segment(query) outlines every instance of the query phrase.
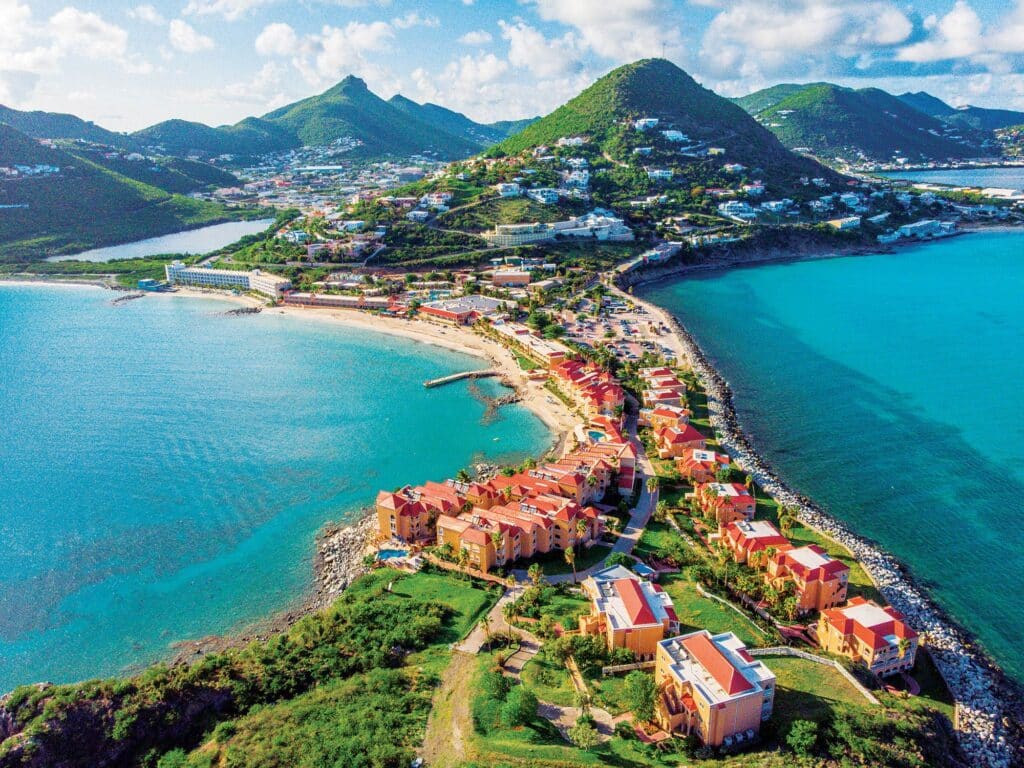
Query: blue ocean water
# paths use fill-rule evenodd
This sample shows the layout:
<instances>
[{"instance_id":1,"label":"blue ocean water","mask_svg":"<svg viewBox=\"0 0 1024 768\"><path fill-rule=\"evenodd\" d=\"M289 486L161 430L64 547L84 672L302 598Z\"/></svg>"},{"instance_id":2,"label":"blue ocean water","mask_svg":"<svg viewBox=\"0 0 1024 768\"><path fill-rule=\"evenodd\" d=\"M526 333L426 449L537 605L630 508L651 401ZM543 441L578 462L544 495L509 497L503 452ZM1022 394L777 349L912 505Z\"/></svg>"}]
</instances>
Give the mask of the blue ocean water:
<instances>
[{"instance_id":1,"label":"blue ocean water","mask_svg":"<svg viewBox=\"0 0 1024 768\"><path fill-rule=\"evenodd\" d=\"M291 605L311 585L314 536L325 522L343 519L371 502L379 489L446 477L480 457L515 460L544 451L552 438L544 425L521 406L503 407L496 422L481 424L484 406L469 396L466 382L426 391L423 380L480 366L475 358L399 338L265 312L257 316L225 317L228 303L155 295L113 307L110 293L92 288L0 287L0 691L34 680L66 681L109 674L166 656L173 642L236 629Z\"/></svg>"},{"instance_id":2,"label":"blue ocean water","mask_svg":"<svg viewBox=\"0 0 1024 768\"><path fill-rule=\"evenodd\" d=\"M1006 188L1024 191L1024 167L995 167L993 168L897 171L880 174L888 178L958 186L966 186Z\"/></svg>"},{"instance_id":3,"label":"blue ocean water","mask_svg":"<svg viewBox=\"0 0 1024 768\"><path fill-rule=\"evenodd\" d=\"M693 277L643 289L644 297L671 310L691 330L733 387L739 416L761 450L787 480L902 559L954 616L971 629L1008 673L1024 681L1024 603L1024 273L1024 232L1018 230L972 234L885 254L769 265Z\"/></svg>"}]
</instances>

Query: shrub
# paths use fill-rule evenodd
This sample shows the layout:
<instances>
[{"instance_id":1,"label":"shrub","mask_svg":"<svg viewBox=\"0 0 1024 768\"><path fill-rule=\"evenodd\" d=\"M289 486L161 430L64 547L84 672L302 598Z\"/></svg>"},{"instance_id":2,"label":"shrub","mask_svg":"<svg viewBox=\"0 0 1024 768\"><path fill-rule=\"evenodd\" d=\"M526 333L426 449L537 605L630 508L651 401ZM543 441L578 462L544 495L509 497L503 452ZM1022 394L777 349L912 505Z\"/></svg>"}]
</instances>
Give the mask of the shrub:
<instances>
[{"instance_id":1,"label":"shrub","mask_svg":"<svg viewBox=\"0 0 1024 768\"><path fill-rule=\"evenodd\" d=\"M818 731L818 724L812 721L804 720L796 720L792 724L786 736L786 744L793 752L802 757L807 757L812 754L817 741Z\"/></svg>"},{"instance_id":2,"label":"shrub","mask_svg":"<svg viewBox=\"0 0 1024 768\"><path fill-rule=\"evenodd\" d=\"M516 727L525 725L536 719L539 702L536 696L525 686L519 685L511 690L507 695L505 703L501 710L503 722L510 727Z\"/></svg>"}]
</instances>

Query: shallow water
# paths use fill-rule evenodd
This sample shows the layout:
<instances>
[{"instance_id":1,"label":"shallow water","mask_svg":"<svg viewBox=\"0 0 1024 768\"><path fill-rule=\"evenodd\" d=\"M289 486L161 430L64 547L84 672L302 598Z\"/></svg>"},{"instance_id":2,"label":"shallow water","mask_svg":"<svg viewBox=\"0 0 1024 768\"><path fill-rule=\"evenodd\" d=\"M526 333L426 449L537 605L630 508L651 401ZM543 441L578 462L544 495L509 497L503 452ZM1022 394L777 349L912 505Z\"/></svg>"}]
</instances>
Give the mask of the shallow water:
<instances>
[{"instance_id":1,"label":"shallow water","mask_svg":"<svg viewBox=\"0 0 1024 768\"><path fill-rule=\"evenodd\" d=\"M1024 426L1024 231L1004 231L973 234L885 254L761 266L679 280L643 289L642 296L671 310L691 330L733 388L739 416L764 454L788 481L906 562L943 605L975 634L1010 674L1024 681L1024 644L1020 632L1024 614Z\"/></svg>"},{"instance_id":2,"label":"shallow water","mask_svg":"<svg viewBox=\"0 0 1024 768\"><path fill-rule=\"evenodd\" d=\"M0 625L0 690L37 680L67 681L108 674L165 656L174 641L228 631L290 606L311 584L315 533L324 523L345 518L372 502L378 490L450 476L477 458L519 459L545 450L552 436L538 418L518 405L502 408L497 420L483 426L484 405L469 396L466 381L426 391L423 380L481 366L475 358L396 337L274 314L226 317L227 302L160 295L111 306L113 294L98 289L0 286ZM478 385L491 392L501 385L482 381Z\"/></svg>"}]
</instances>

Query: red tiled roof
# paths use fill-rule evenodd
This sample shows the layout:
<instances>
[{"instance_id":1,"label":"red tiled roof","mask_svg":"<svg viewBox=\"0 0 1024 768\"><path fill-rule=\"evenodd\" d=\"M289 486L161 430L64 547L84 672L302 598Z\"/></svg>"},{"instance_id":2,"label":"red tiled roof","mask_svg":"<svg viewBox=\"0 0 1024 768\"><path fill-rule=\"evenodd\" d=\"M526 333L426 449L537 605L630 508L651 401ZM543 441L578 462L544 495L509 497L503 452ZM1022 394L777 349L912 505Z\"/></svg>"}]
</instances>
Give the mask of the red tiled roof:
<instances>
[{"instance_id":1,"label":"red tiled roof","mask_svg":"<svg viewBox=\"0 0 1024 768\"><path fill-rule=\"evenodd\" d=\"M633 625L637 626L655 623L655 618L637 580L625 578L614 581L613 586L620 597Z\"/></svg>"},{"instance_id":2,"label":"red tiled roof","mask_svg":"<svg viewBox=\"0 0 1024 768\"><path fill-rule=\"evenodd\" d=\"M722 652L706 634L698 634L681 641L684 646L695 661L705 668L728 695L733 696L752 690L753 686Z\"/></svg>"}]
</instances>

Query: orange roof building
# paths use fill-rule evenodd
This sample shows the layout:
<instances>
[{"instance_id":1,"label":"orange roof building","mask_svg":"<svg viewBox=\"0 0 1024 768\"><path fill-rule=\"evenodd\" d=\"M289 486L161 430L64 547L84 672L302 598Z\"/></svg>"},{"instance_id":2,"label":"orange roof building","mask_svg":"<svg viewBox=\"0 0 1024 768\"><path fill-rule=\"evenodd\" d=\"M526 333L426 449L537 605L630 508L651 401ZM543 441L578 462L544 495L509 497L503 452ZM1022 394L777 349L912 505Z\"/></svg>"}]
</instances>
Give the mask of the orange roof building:
<instances>
[{"instance_id":1,"label":"orange roof building","mask_svg":"<svg viewBox=\"0 0 1024 768\"><path fill-rule=\"evenodd\" d=\"M696 484L694 494L699 505L705 516L712 518L719 528L735 521L744 520L748 521L753 519L756 509L756 500L744 485L737 483L724 483L710 482Z\"/></svg>"},{"instance_id":2,"label":"orange roof building","mask_svg":"<svg viewBox=\"0 0 1024 768\"><path fill-rule=\"evenodd\" d=\"M657 645L664 637L678 633L679 623L671 599L660 586L639 578L621 565L603 569L584 581L581 587L591 600L591 613L579 618L580 633L586 635L600 635L604 637L609 651L619 648L625 648L633 652L639 661L654 660Z\"/></svg>"},{"instance_id":3,"label":"orange roof building","mask_svg":"<svg viewBox=\"0 0 1024 768\"><path fill-rule=\"evenodd\" d=\"M665 459L682 457L689 451L696 449L702 450L706 449L706 437L690 424L686 424L681 427L671 427L665 428L655 434L655 440L659 457Z\"/></svg>"},{"instance_id":4,"label":"orange roof building","mask_svg":"<svg viewBox=\"0 0 1024 768\"><path fill-rule=\"evenodd\" d=\"M730 456L697 448L685 452L675 460L675 467L683 478L693 484L715 482L718 474L729 469L731 462Z\"/></svg>"},{"instance_id":5,"label":"orange roof building","mask_svg":"<svg viewBox=\"0 0 1024 768\"><path fill-rule=\"evenodd\" d=\"M846 600L850 569L845 563L830 556L818 544L795 548L782 546L768 562L766 581L777 589L783 588L788 581L794 584L800 612L821 611L840 605Z\"/></svg>"},{"instance_id":6,"label":"orange roof building","mask_svg":"<svg viewBox=\"0 0 1024 768\"><path fill-rule=\"evenodd\" d=\"M770 548L791 548L790 542L769 521L735 521L720 529L720 539L722 544L729 549L735 562L742 563L747 562L751 554L766 551Z\"/></svg>"},{"instance_id":7,"label":"orange roof building","mask_svg":"<svg viewBox=\"0 0 1024 768\"><path fill-rule=\"evenodd\" d=\"M656 650L655 681L659 690L655 718L666 731L683 735L695 734L708 746L733 746L747 743L756 737L762 722L769 719L773 710L776 681L775 675L761 662L754 659L733 632L712 635L706 629L661 641Z\"/></svg>"},{"instance_id":8,"label":"orange roof building","mask_svg":"<svg viewBox=\"0 0 1024 768\"><path fill-rule=\"evenodd\" d=\"M861 597L855 597L842 607L825 610L818 619L817 630L818 642L824 650L862 662L875 674L882 677L910 669L914 666L919 640L918 633L904 623L902 614L891 607L882 607Z\"/></svg>"}]
</instances>

